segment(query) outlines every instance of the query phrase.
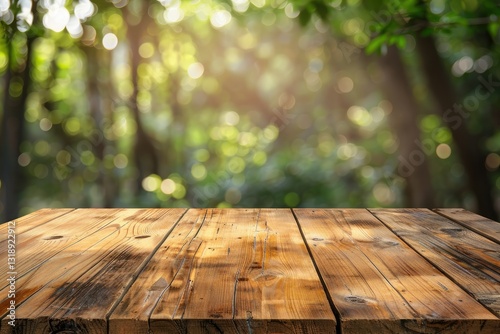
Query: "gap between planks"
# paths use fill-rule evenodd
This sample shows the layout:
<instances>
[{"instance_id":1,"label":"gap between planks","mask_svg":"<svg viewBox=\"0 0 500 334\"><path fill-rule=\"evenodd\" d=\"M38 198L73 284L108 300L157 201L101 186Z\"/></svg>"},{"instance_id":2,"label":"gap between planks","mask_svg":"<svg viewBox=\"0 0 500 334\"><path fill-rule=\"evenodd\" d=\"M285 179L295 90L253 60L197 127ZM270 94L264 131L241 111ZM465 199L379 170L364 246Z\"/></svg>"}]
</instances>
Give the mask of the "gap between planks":
<instances>
[{"instance_id":1,"label":"gap between planks","mask_svg":"<svg viewBox=\"0 0 500 334\"><path fill-rule=\"evenodd\" d=\"M464 291L470 296L498 318L500 318L500 308L498 300L500 300L500 283L497 277L491 277L487 272L496 272L498 267L485 266L478 261L480 257L475 250L469 254L457 248L457 245L452 242L453 237L445 238L438 238L433 236L436 232L429 220L432 215L440 219L443 226L450 225L458 225L464 229L464 237L473 243L479 243L482 237L486 248L488 243L493 247L499 243L483 235L487 232L482 233L478 233L477 228L471 228L464 222L460 222L443 214L439 214L433 210L423 209L373 209L369 211L384 225L392 232L402 240L419 255ZM422 226L415 224L412 225L430 233L432 237L426 238L421 238L422 242L421 246L423 250L417 249L416 241L412 238L411 234L400 236L401 232L394 230L399 221L393 217L397 213L407 216L411 220L417 219L414 215L428 215L421 217ZM470 259L460 266L465 272L453 274L453 266L460 262L450 260L454 258L461 260L460 256L466 256ZM485 280L485 282L478 281L467 287L467 275L472 280ZM433 248L426 244L436 239L442 244L435 244ZM484 301L497 299L497 301L490 304ZM423 254L430 248L429 255ZM471 218L478 218L486 219L486 218L479 216ZM486 277L497 283L489 282ZM447 231L455 229L443 228ZM394 215L386 216L387 213L391 213ZM401 228L404 234L404 226L399 228ZM492 295L491 291L495 291Z\"/></svg>"},{"instance_id":2,"label":"gap between planks","mask_svg":"<svg viewBox=\"0 0 500 334\"><path fill-rule=\"evenodd\" d=\"M436 268L444 275L454 283L456 284L463 290L472 297L475 298L474 295L467 290L462 287L450 274L443 270L429 259L421 254L412 244L405 239L399 236L393 229L393 228L384 222L384 220L375 214L374 210L378 210L376 209L367 209L368 212L378 220L391 232L405 244L410 248L423 259L427 262L432 266Z\"/></svg>"},{"instance_id":3,"label":"gap between planks","mask_svg":"<svg viewBox=\"0 0 500 334\"><path fill-rule=\"evenodd\" d=\"M21 217L6 221L0 224L0 233L4 233L8 227L8 223L12 222L16 222L16 235L23 233L31 228L34 223L37 224L33 227L38 227L44 224L69 213L76 210L75 208L66 208L50 209L44 208L46 209L40 209L25 215ZM43 221L40 223L40 214L48 217L42 217ZM19 229L18 223L23 223L21 229Z\"/></svg>"},{"instance_id":4,"label":"gap between planks","mask_svg":"<svg viewBox=\"0 0 500 334\"><path fill-rule=\"evenodd\" d=\"M43 209L15 220L17 221L28 222L27 226L21 226L16 231L16 258L20 260L27 257L27 261L17 261L16 268L18 274L17 279L21 279L63 251L80 242L82 238L86 238L108 226L117 218L111 218L121 210L119 209L98 209L101 213L89 217L92 223L88 231L80 231L75 224L63 233L57 233L58 230L69 222L74 223L78 220L78 214L85 213L84 209ZM33 255L28 247L23 246L38 247L45 249L43 253L39 252ZM36 221L36 213L42 212L42 223L39 225L32 226ZM8 286L8 283L0 284L0 292ZM41 239L47 232L51 232L55 234ZM6 239L0 242L0 247L7 243ZM48 251L42 244L49 243ZM7 264L5 263L0 263L0 269ZM101 222L105 222L105 225L100 225Z\"/></svg>"},{"instance_id":5,"label":"gap between planks","mask_svg":"<svg viewBox=\"0 0 500 334\"><path fill-rule=\"evenodd\" d=\"M141 281L137 281L121 304L110 317L111 333L127 333L132 327L144 334L152 329L161 331L169 330L176 331L189 329L197 333L206 325L232 333L259 331L281 332L276 326L291 326L299 331L299 324L307 326L335 329L335 317L328 302L324 288L320 283L319 276L307 251L303 238L289 209L272 211L263 209L231 210L209 209L204 222L196 229L200 231L199 241L189 236L189 243L195 246L185 250L185 244L176 246L170 240L170 247L164 250L175 255L178 251L187 262L179 269L183 272L163 274L161 268L170 265L150 262L149 269L141 273ZM160 294L157 289L151 294L147 294L147 304L137 304L130 301L145 300L147 287L155 286L160 280L164 291ZM292 275L280 274L281 269L286 273L293 265L303 269ZM295 298L289 299L290 305L282 304L282 293L291 293ZM296 315L294 303L302 310ZM287 236L297 241L287 244ZM160 261L164 254L158 254L157 259L151 261ZM216 288L212 288L213 279L218 281ZM286 257L297 252L298 258ZM198 251L198 245L203 242L202 250ZM310 305L312 299L320 304ZM302 279L305 286L297 286ZM262 293L262 298L251 298ZM273 289L277 284L283 288ZM273 313L279 317L268 317ZM312 306L317 312L310 312ZM234 297L241 294L241 298Z\"/></svg>"},{"instance_id":6,"label":"gap between planks","mask_svg":"<svg viewBox=\"0 0 500 334\"><path fill-rule=\"evenodd\" d=\"M182 219L185 216L189 209L186 209L172 226L170 230L165 235L162 240L158 243L150 254L149 254L141 265L132 276L129 282L123 290L120 296L116 300L106 315L107 333L109 333L109 319L111 315L116 308L119 304L129 289L137 279L147 265L151 260L158 250L169 236Z\"/></svg>"},{"instance_id":7,"label":"gap between planks","mask_svg":"<svg viewBox=\"0 0 500 334\"><path fill-rule=\"evenodd\" d=\"M301 225L299 222L298 218L294 209L290 209L293 215L295 222L297 225L300 232L302 238L315 269L325 293L331 309L335 316L337 324L336 325L336 333L340 334L342 333L341 318L340 313L335 304L328 290L326 283L320 270L318 266L317 262L312 253L309 243L308 243Z\"/></svg>"},{"instance_id":8,"label":"gap between planks","mask_svg":"<svg viewBox=\"0 0 500 334\"><path fill-rule=\"evenodd\" d=\"M411 309L418 311L416 313L417 317L411 315L397 304L387 304L384 302L386 299L385 295L380 295L383 297L380 301L385 303L379 306L385 305L390 307L386 310L389 310L391 315L394 312L401 312L401 314L396 318L401 320L408 319L407 323L403 321L398 324L397 322L391 323L386 321L391 321L392 317L387 318L384 315L383 311L377 311L386 325L395 326L394 329L398 330L396 326L402 326L408 329L407 325L411 325L413 323L419 327L415 329L423 329L426 325L439 326L441 323L447 327L446 330L450 332L454 331L454 319L462 319L466 320L461 326L471 329L473 329L468 327L471 326L477 329L481 326L487 325L489 331L494 326L498 326L498 318L494 316L491 312L469 295L461 286L454 284L454 281L448 279L446 275L441 276L444 280L446 284L452 284L443 291L443 285L441 284L441 288L438 288L440 277L433 278L428 282L426 281L432 277L425 278L426 276L421 277L418 275L413 278L407 277L404 275L400 277L398 273L402 270L406 270L407 265L405 263L403 253L396 256L396 260L400 262L401 268L394 271L384 263L384 257L386 257L391 253L387 253L386 246L392 246L397 239L398 244L400 242L401 252L405 246L407 255L411 255L412 259L418 262L418 268L424 269L426 275L430 275L433 273L438 273L443 274L441 270L436 270L435 266L433 265L413 248L394 231L388 228L368 210L364 209L362 210L358 210L358 213L365 212L366 217L360 220L359 222L355 220L351 222L368 224L366 227L370 232L377 224L370 226L367 216L374 222L379 222L379 228L383 228L386 232L381 234L383 238L378 241L378 237L371 241L382 247L378 250L382 252L379 256L377 251L376 253L365 253L365 251L370 251L367 244L361 244L358 242L370 241L372 236L368 235L363 235L347 237L345 246L349 247L356 253L362 252L363 256L356 254L359 256L358 260L367 263L365 264L371 263L373 273L378 272L384 280L380 280L380 283L385 282L386 289L390 286L392 286L391 290L395 292L400 297L397 297L408 301L404 303ZM337 278L330 277L331 268L331 264L327 263L330 261L336 261L340 260L340 263L345 260L341 257L336 260L327 260L321 252L315 249L315 253L318 257L318 261L323 262L317 266L320 270L324 271L328 278L329 284L333 284L331 289L326 289L331 293L342 293L339 295L332 296L334 304L338 306L341 313L355 311L350 309L350 306L346 305L342 296L346 296L354 293L349 290L348 292L342 292L344 288L338 285L339 283ZM362 313L360 313L361 317L355 316L348 316L344 319L345 323L342 324L350 327L348 329L343 327L343 330L352 330L356 327L363 324L363 320L364 318ZM297 217L299 224L308 223L310 219L318 219L314 215L308 216L307 212L311 211L313 214L315 209L298 209L296 212L298 216ZM451 296L463 299L469 303L468 308L460 307L455 308L452 303L447 302L448 297L453 297ZM407 288L412 286L416 287L420 283L424 284L427 289L425 294L419 297L414 294L408 292L415 291L411 289L407 291ZM428 309L433 310L432 305L439 305L440 298L444 306L453 306L453 309L443 308L440 312L433 315L427 315ZM322 211L331 212L331 218L327 218L327 220L334 218L332 226L336 226L335 222L338 219L333 217L337 215L344 210L338 209L331 209L329 210L317 209L318 213ZM307 233L310 236L305 236L307 241L315 240L310 225L305 225L303 227L309 229ZM337 235L332 235L334 241L339 240L344 240L343 233L347 233L352 229L349 226L349 230ZM464 317L460 315L469 313L466 309L473 313L473 317ZM323 240L330 241L330 236L325 239L318 239L319 244L323 243ZM342 230L340 224L338 227L334 227L332 230L338 230L339 234ZM349 275L345 278L354 277L358 276L349 276L354 273L345 272ZM373 325L364 329L373 331ZM324 219L323 223L326 228L329 224ZM355 242L352 246L349 246L351 238ZM378 287L381 288L380 292L384 291L383 285ZM343 247L338 249L342 253L344 252ZM335 253L335 258L342 255ZM336 243L340 248L343 243L339 244ZM419 318L421 322L419 326L418 322ZM373 296L377 296L380 293L377 293ZM397 295L393 293L395 299ZM342 278L339 272L339 278ZM354 324L349 322L353 320ZM399 330L403 330L403 328L399 328ZM488 322L483 322L483 319ZM373 301L376 302L378 298ZM434 320L440 320L437 322ZM397 285L396 287L393 283ZM345 235L349 236L350 234Z\"/></svg>"},{"instance_id":9,"label":"gap between planks","mask_svg":"<svg viewBox=\"0 0 500 334\"><path fill-rule=\"evenodd\" d=\"M176 219L171 223L172 227L165 233L159 236L159 240L148 254L150 256L145 256L143 262L144 265L140 265L133 270L135 270L140 272L143 268L149 261L151 256L155 253L157 249L163 242L167 238L173 227L177 224L180 219L188 210L182 210L178 209L178 217L173 218ZM128 230L129 223L128 220L129 216L128 209L120 209L116 212L122 212L126 214L119 219L124 220L123 225L110 234L106 234L105 238L120 231L124 231L128 233L124 228L126 225ZM119 301L122 295L117 295L117 300L113 301L109 306L111 308L115 306L115 302ZM128 280L132 281L136 279L135 271ZM88 267L86 272L93 269L98 263L94 263L91 267ZM159 217L162 217L168 214L169 210L167 210ZM19 307L23 307L24 302L19 303ZM73 282L79 279L80 275L71 282ZM30 298L26 298L25 302L31 300L31 295ZM110 222L106 222L105 226L109 226ZM103 230L103 228L99 228L95 233L99 231ZM96 240L97 243L95 245L99 244L103 240L99 241ZM45 287L45 285L37 290L37 292ZM142 212L146 213L147 210L139 211L137 212ZM85 236L87 238L95 234ZM102 318L106 319L105 313ZM88 249L82 251L83 254ZM115 219L111 219L116 222L116 217ZM85 240L84 238L79 241ZM93 247L92 245L88 247Z\"/></svg>"},{"instance_id":10,"label":"gap between planks","mask_svg":"<svg viewBox=\"0 0 500 334\"><path fill-rule=\"evenodd\" d=\"M490 219L460 208L452 209L445 209L439 208L437 209L433 209L432 211L447 219L457 223L486 238L492 241L500 244L500 223Z\"/></svg>"}]
</instances>

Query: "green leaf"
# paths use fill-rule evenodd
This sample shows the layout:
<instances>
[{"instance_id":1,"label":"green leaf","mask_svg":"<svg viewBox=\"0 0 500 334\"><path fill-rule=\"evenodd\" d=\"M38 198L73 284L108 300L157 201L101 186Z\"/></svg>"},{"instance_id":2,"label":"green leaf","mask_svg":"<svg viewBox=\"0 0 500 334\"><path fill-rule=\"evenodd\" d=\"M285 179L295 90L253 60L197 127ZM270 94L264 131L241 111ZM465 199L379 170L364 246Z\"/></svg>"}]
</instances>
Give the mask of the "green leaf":
<instances>
[{"instance_id":1,"label":"green leaf","mask_svg":"<svg viewBox=\"0 0 500 334\"><path fill-rule=\"evenodd\" d=\"M362 0L362 3L366 9L373 11L380 11L386 8L385 4L384 6L384 1L374 0Z\"/></svg>"},{"instance_id":2,"label":"green leaf","mask_svg":"<svg viewBox=\"0 0 500 334\"><path fill-rule=\"evenodd\" d=\"M443 28L439 31L442 33L450 35L452 34L452 29L448 28Z\"/></svg>"},{"instance_id":3,"label":"green leaf","mask_svg":"<svg viewBox=\"0 0 500 334\"><path fill-rule=\"evenodd\" d=\"M366 53L368 54L372 54L376 52L380 51L381 47L386 43L387 43L387 35L383 34L385 35L380 35L373 39L367 46L365 50Z\"/></svg>"},{"instance_id":4,"label":"green leaf","mask_svg":"<svg viewBox=\"0 0 500 334\"><path fill-rule=\"evenodd\" d=\"M396 42L396 46L400 49L404 49L406 46L407 38L406 40L405 36L399 36L399 37Z\"/></svg>"},{"instance_id":5,"label":"green leaf","mask_svg":"<svg viewBox=\"0 0 500 334\"><path fill-rule=\"evenodd\" d=\"M329 16L331 7L328 7L324 1L315 1L314 0L313 5L315 9L315 13L324 21L328 21Z\"/></svg>"},{"instance_id":6,"label":"green leaf","mask_svg":"<svg viewBox=\"0 0 500 334\"><path fill-rule=\"evenodd\" d=\"M491 22L493 23L488 24L488 31L492 37L492 38L496 38L497 37L500 26L499 23L495 22Z\"/></svg>"},{"instance_id":7,"label":"green leaf","mask_svg":"<svg viewBox=\"0 0 500 334\"><path fill-rule=\"evenodd\" d=\"M421 32L421 36L426 37L433 35L434 31L433 28L429 27L424 28Z\"/></svg>"},{"instance_id":8,"label":"green leaf","mask_svg":"<svg viewBox=\"0 0 500 334\"><path fill-rule=\"evenodd\" d=\"M290 0L289 2L293 4L294 8L302 8L308 5L310 1L311 0Z\"/></svg>"},{"instance_id":9,"label":"green leaf","mask_svg":"<svg viewBox=\"0 0 500 334\"><path fill-rule=\"evenodd\" d=\"M310 21L312 16L311 12L306 8L305 8L301 10L298 17L299 21L302 26L306 26Z\"/></svg>"},{"instance_id":10,"label":"green leaf","mask_svg":"<svg viewBox=\"0 0 500 334\"><path fill-rule=\"evenodd\" d=\"M406 45L406 39L404 35L394 35L389 38L388 44L393 45L401 49L405 47Z\"/></svg>"}]
</instances>

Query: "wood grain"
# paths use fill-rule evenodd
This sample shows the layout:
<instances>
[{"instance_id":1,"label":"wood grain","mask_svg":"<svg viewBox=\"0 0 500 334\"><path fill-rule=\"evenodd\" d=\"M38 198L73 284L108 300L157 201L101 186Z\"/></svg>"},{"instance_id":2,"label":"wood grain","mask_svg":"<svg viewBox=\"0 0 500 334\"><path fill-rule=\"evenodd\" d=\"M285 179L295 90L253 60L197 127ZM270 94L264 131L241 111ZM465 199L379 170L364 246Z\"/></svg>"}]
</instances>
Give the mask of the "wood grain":
<instances>
[{"instance_id":1,"label":"wood grain","mask_svg":"<svg viewBox=\"0 0 500 334\"><path fill-rule=\"evenodd\" d=\"M107 225L115 218L120 209L93 209L89 211L84 209L69 211L63 209L62 213L57 210L53 212L44 210L41 216L40 225L36 226L36 221L35 216L30 215L18 223L21 234L16 229L16 269L18 278L39 266L56 254L62 251L66 248ZM1 272L6 272L7 263L5 261L0 264ZM0 286L3 290L7 285L7 281L1 281ZM6 240L3 240L0 246L6 250Z\"/></svg>"},{"instance_id":2,"label":"wood grain","mask_svg":"<svg viewBox=\"0 0 500 334\"><path fill-rule=\"evenodd\" d=\"M213 331L227 333L335 333L336 322L323 289L290 210L231 209L227 210L209 209L200 230L186 248L183 265L176 274L176 278L166 290L150 315L149 329L154 333L173 332L205 333ZM116 328L111 320L111 330ZM125 333L122 328L116 333ZM122 316L128 313L121 311ZM189 218L189 212L184 218Z\"/></svg>"},{"instance_id":3,"label":"wood grain","mask_svg":"<svg viewBox=\"0 0 500 334\"><path fill-rule=\"evenodd\" d=\"M132 214L137 216L139 212L134 209L123 209L113 215L111 215L111 220L103 222L103 226L93 233L84 238L85 234L81 234L82 238L55 255L46 263L41 263L25 274L18 277L16 281L16 303L19 305L36 292L40 290L52 280L63 275L73 271L77 273L83 271L86 267L91 268L94 264L95 258L89 256L89 249L100 246L96 244L100 243L101 247L108 247L110 239L119 242L123 239L116 238L121 228L130 223ZM0 318L6 315L6 308L9 302L8 293L8 286L0 290ZM72 213L79 216L85 213L83 211ZM87 212L87 216L91 217ZM83 230L82 226L79 227Z\"/></svg>"},{"instance_id":4,"label":"wood grain","mask_svg":"<svg viewBox=\"0 0 500 334\"><path fill-rule=\"evenodd\" d=\"M481 216L466 210L462 209L435 209L434 211L445 217L446 217L467 228L495 242L500 243L500 223Z\"/></svg>"},{"instance_id":5,"label":"wood grain","mask_svg":"<svg viewBox=\"0 0 500 334\"><path fill-rule=\"evenodd\" d=\"M296 209L67 209L44 210L16 219L18 276L16 282L16 328L7 325L8 286L0 283L0 333L68 333L91 334L227 333L231 334L256 333L341 333L346 334L387 333L500 334L500 259L499 224L461 209ZM7 260L4 251L0 255L0 269L4 270Z\"/></svg>"},{"instance_id":6,"label":"wood grain","mask_svg":"<svg viewBox=\"0 0 500 334\"><path fill-rule=\"evenodd\" d=\"M45 223L53 219L68 213L76 209L68 208L63 208L55 209L43 208L13 220L16 224L16 234L20 234L28 230L32 230L41 226ZM8 225L6 221L6 223L0 225L0 234L3 234L6 230Z\"/></svg>"},{"instance_id":7,"label":"wood grain","mask_svg":"<svg viewBox=\"0 0 500 334\"><path fill-rule=\"evenodd\" d=\"M131 286L109 318L109 325L110 333L128 333L149 334L149 317L159 300L167 296L176 294L178 296L188 279L189 271L193 264L194 255L201 245L201 241L196 237L207 213L207 209L190 209L183 217L175 227L138 277Z\"/></svg>"},{"instance_id":8,"label":"wood grain","mask_svg":"<svg viewBox=\"0 0 500 334\"><path fill-rule=\"evenodd\" d=\"M443 272L484 305L500 316L500 245L474 232L459 224L425 209L415 209L393 210L372 210L378 218L424 257Z\"/></svg>"},{"instance_id":9,"label":"wood grain","mask_svg":"<svg viewBox=\"0 0 500 334\"><path fill-rule=\"evenodd\" d=\"M459 287L416 253L367 211L363 209L338 210L294 209L296 215L312 254L333 301L338 310L343 333L380 333L384 332L397 333L458 333L495 333L500 323L496 317Z\"/></svg>"},{"instance_id":10,"label":"wood grain","mask_svg":"<svg viewBox=\"0 0 500 334\"><path fill-rule=\"evenodd\" d=\"M18 326L15 333L41 333L71 331L78 333L107 333L107 315L119 301L122 295L162 242L185 211L184 209L130 209L122 219L129 221L96 244L94 239L84 239L80 240L81 250L69 255L73 255L71 262L64 258L49 259L38 271L38 275L47 279L47 283L17 308ZM1 329L2 334L8 327L4 317ZM104 225L111 223L105 220ZM56 271L55 276L51 271ZM52 281L46 278L52 277Z\"/></svg>"}]
</instances>

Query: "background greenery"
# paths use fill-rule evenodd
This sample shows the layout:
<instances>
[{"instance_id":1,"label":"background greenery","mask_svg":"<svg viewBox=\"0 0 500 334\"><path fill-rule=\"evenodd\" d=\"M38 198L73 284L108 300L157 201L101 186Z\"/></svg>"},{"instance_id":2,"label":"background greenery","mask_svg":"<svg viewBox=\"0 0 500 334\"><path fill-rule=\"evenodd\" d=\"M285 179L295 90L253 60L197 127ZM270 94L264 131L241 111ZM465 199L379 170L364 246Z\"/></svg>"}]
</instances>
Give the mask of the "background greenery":
<instances>
[{"instance_id":1,"label":"background greenery","mask_svg":"<svg viewBox=\"0 0 500 334\"><path fill-rule=\"evenodd\" d=\"M0 1L0 14L2 19L0 47L1 103L0 222L45 207L453 207L463 207L495 219L500 209L500 114L498 110L500 80L498 18L500 10L495 1L461 0L404 1L316 0L228 0L224 1L134 0L72 0Z\"/></svg>"}]
</instances>

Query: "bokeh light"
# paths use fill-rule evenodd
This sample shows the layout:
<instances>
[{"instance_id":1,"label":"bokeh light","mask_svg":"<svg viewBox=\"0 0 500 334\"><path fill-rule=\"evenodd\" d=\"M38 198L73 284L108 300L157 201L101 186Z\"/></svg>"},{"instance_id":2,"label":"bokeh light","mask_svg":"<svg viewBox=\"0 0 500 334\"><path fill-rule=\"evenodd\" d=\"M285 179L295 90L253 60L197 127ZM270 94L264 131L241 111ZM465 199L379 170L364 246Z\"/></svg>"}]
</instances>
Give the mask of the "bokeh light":
<instances>
[{"instance_id":1,"label":"bokeh light","mask_svg":"<svg viewBox=\"0 0 500 334\"><path fill-rule=\"evenodd\" d=\"M127 156L121 153L119 154L117 154L113 159L114 166L120 169L122 169L126 168L128 164L128 160Z\"/></svg>"},{"instance_id":2,"label":"bokeh light","mask_svg":"<svg viewBox=\"0 0 500 334\"><path fill-rule=\"evenodd\" d=\"M21 153L18 158L18 164L23 167L25 167L29 165L31 161L31 157L28 153L24 152L26 153Z\"/></svg>"},{"instance_id":3,"label":"bokeh light","mask_svg":"<svg viewBox=\"0 0 500 334\"><path fill-rule=\"evenodd\" d=\"M451 147L447 144L441 143L443 144L439 144L436 148L436 155L441 159L445 159L449 158L452 152Z\"/></svg>"},{"instance_id":4,"label":"bokeh light","mask_svg":"<svg viewBox=\"0 0 500 334\"><path fill-rule=\"evenodd\" d=\"M68 10L64 7L64 3L61 3L61 1L55 1L50 4L46 5L48 10L48 12L44 15L43 19L43 23L45 27L56 32L60 32L64 30L70 19L70 14ZM49 3L49 1L44 1L45 4Z\"/></svg>"},{"instance_id":5,"label":"bokeh light","mask_svg":"<svg viewBox=\"0 0 500 334\"><path fill-rule=\"evenodd\" d=\"M162 181L160 185L161 189L162 192L168 195L171 195L176 189L176 184L173 180L169 179L166 179Z\"/></svg>"},{"instance_id":6,"label":"bokeh light","mask_svg":"<svg viewBox=\"0 0 500 334\"><path fill-rule=\"evenodd\" d=\"M118 44L118 39L116 35L112 33L108 33L103 36L102 43L105 49L110 50L112 50L116 48Z\"/></svg>"},{"instance_id":7,"label":"bokeh light","mask_svg":"<svg viewBox=\"0 0 500 334\"><path fill-rule=\"evenodd\" d=\"M201 63L197 62L190 65L189 64L188 71L188 75L193 79L198 79L203 75L204 71L204 67Z\"/></svg>"},{"instance_id":8,"label":"bokeh light","mask_svg":"<svg viewBox=\"0 0 500 334\"><path fill-rule=\"evenodd\" d=\"M210 21L213 27L217 28L221 28L227 25L231 22L232 17L231 13L226 10L216 10L211 16Z\"/></svg>"},{"instance_id":9,"label":"bokeh light","mask_svg":"<svg viewBox=\"0 0 500 334\"><path fill-rule=\"evenodd\" d=\"M157 190L161 187L162 182L161 177L155 174L151 174L142 180L142 186L144 190L151 192L153 192Z\"/></svg>"},{"instance_id":10,"label":"bokeh light","mask_svg":"<svg viewBox=\"0 0 500 334\"><path fill-rule=\"evenodd\" d=\"M485 24L466 24L483 5L477 1L430 1L425 4L435 48L457 98L444 104L430 87L416 49L421 36L408 25L415 11L401 11L408 15L384 25L384 12L375 14L360 0L330 1L324 9L319 2L248 0L214 1L183 1L177 0L141 1L41 0L0 3L0 20L11 25L0 45L0 73L4 77L2 103L24 100L23 133L11 160L26 179L18 196L22 213L48 205L126 207L225 207L404 206L414 199L408 196L409 177L400 176L402 160L414 169L415 161L430 172L431 178L419 183L429 183L437 204L474 208L474 195L464 180L468 179L454 127L460 127L475 135L477 142L470 141L484 158L481 165L494 190L500 183L500 138L496 129L498 118L492 112L498 103L495 57L499 31L495 16L484 15ZM395 78L380 60L391 50L402 58L405 74ZM413 96L417 114L404 116L409 111L397 96ZM476 38L480 29L486 39ZM400 6L411 9L411 1Z\"/></svg>"},{"instance_id":11,"label":"bokeh light","mask_svg":"<svg viewBox=\"0 0 500 334\"><path fill-rule=\"evenodd\" d=\"M486 163L486 167L490 170L497 170L500 166L500 155L496 153L491 153L487 155L485 165Z\"/></svg>"},{"instance_id":12,"label":"bokeh light","mask_svg":"<svg viewBox=\"0 0 500 334\"><path fill-rule=\"evenodd\" d=\"M343 77L339 79L338 84L339 91L343 93L348 93L352 91L354 87L354 83L352 79L348 77Z\"/></svg>"}]
</instances>

